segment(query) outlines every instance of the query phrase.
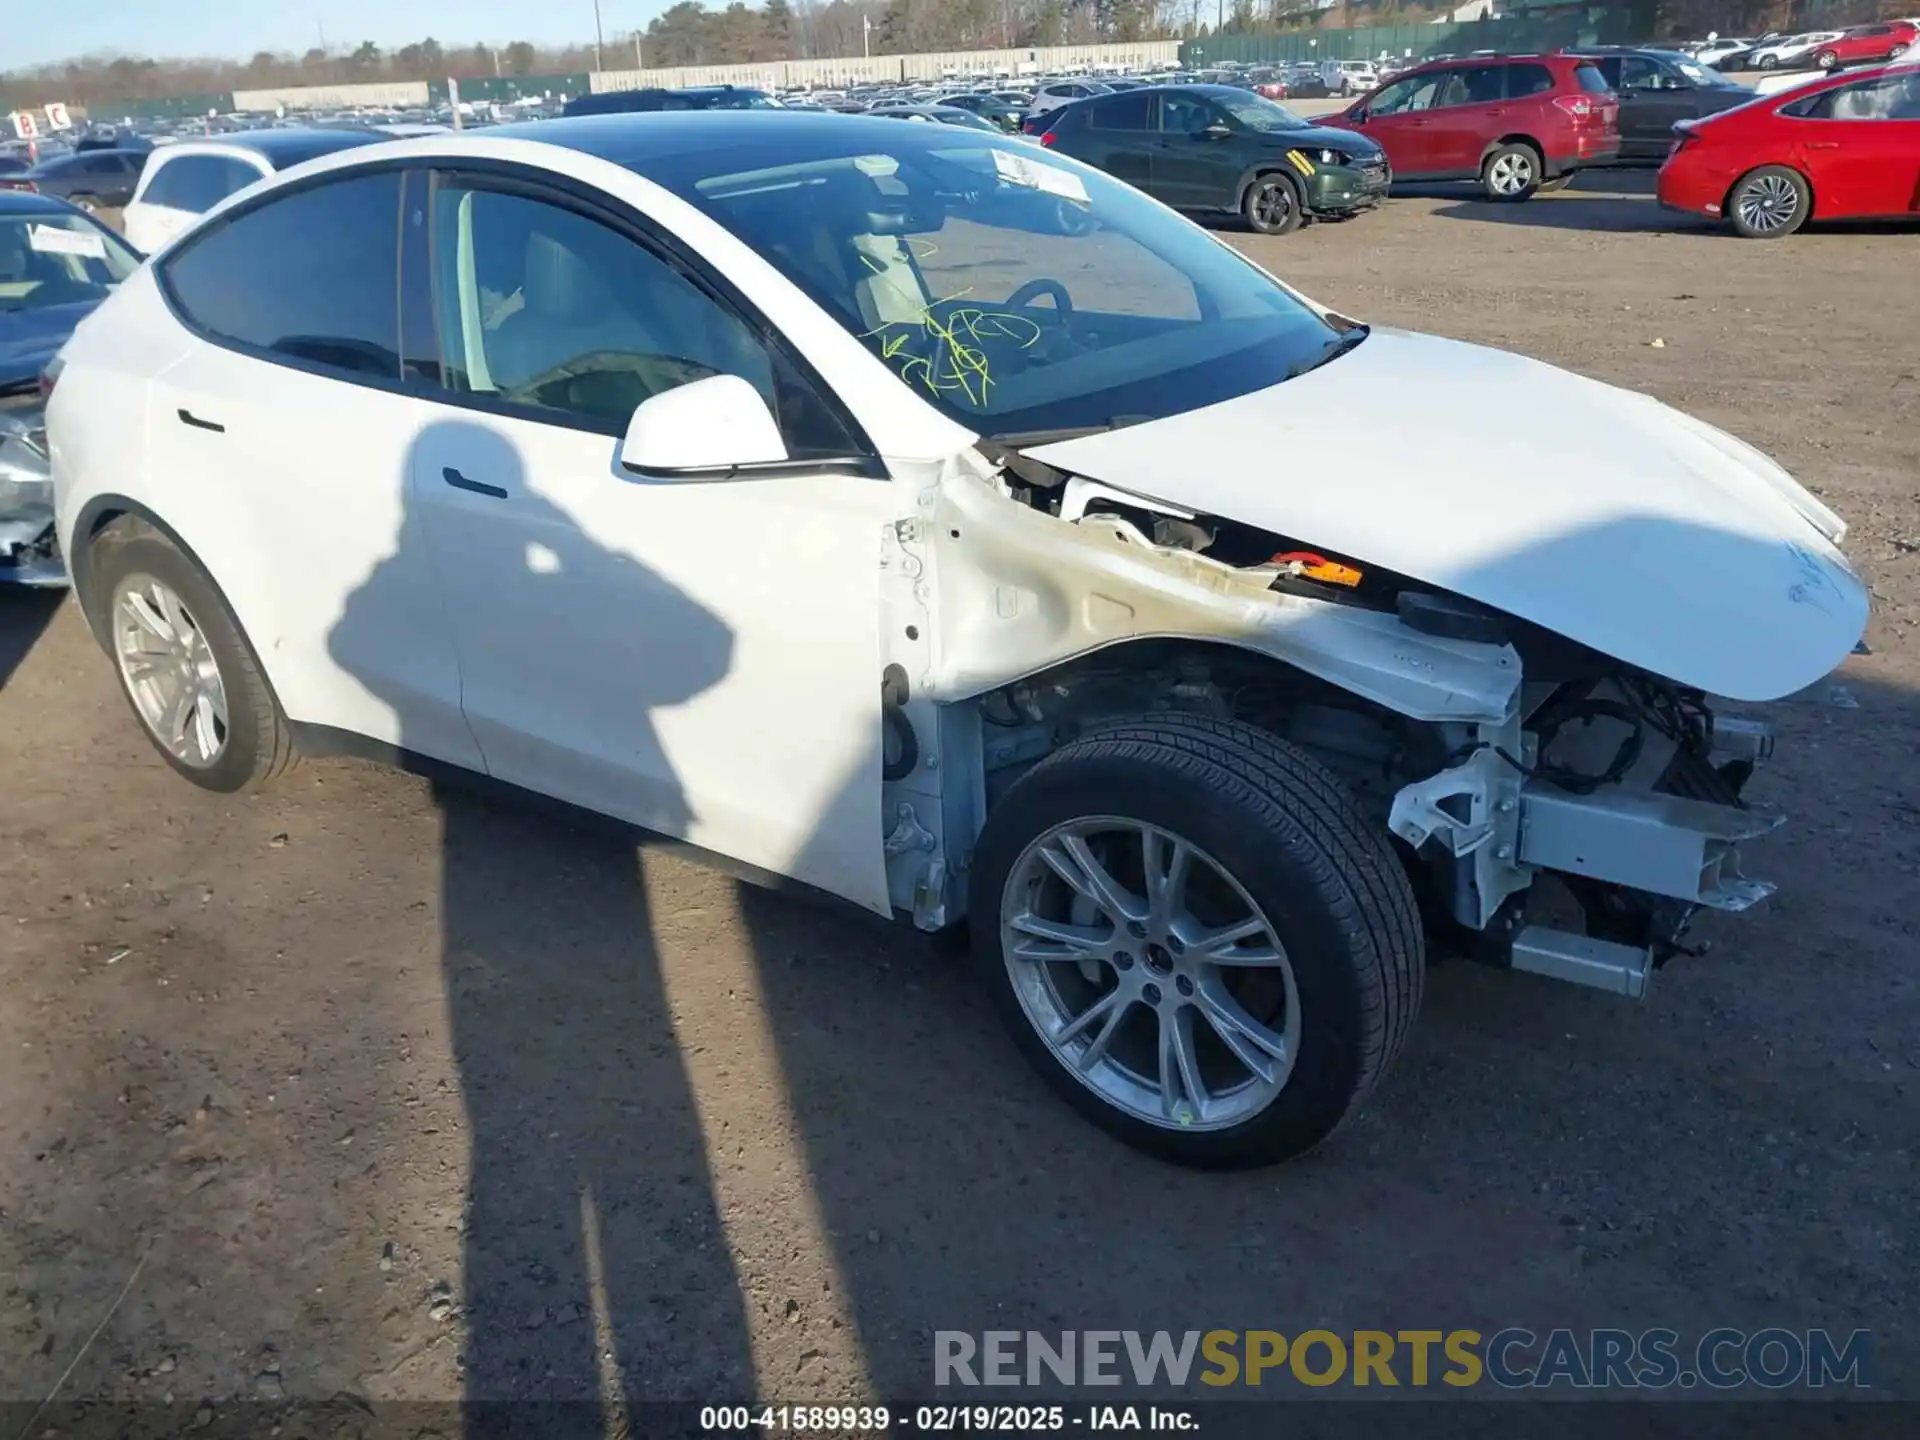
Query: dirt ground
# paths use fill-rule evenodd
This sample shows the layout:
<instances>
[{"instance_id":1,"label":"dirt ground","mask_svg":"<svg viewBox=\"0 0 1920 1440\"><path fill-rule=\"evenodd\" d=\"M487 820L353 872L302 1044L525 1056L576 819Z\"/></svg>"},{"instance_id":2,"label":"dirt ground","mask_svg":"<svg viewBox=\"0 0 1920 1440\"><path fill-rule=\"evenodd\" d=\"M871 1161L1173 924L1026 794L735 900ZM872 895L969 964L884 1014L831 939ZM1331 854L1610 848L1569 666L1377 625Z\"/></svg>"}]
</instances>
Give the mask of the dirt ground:
<instances>
[{"instance_id":1,"label":"dirt ground","mask_svg":"<svg viewBox=\"0 0 1920 1440\"><path fill-rule=\"evenodd\" d=\"M935 1328L1397 1328L1870 1328L1875 1387L1920 1398L1915 1161L1920 1097L1920 500L1920 232L1876 227L1747 244L1661 214L1633 173L1512 208L1434 190L1346 224L1238 244L1311 293L1367 319L1505 346L1658 396L1766 448L1853 522L1848 548L1875 591L1870 654L1776 711L1780 751L1754 790L1794 819L1748 857L1782 892L1746 918L1703 922L1713 950L1662 972L1646 1005L1457 964L1437 969L1410 1053L1370 1110L1306 1163L1253 1175L1188 1175L1133 1156L1072 1117L1020 1063L962 962L877 923L779 898L613 837L352 762L307 763L266 795L232 802L196 793L148 752L74 606L9 592L0 604L0 1398L38 1401L79 1354L62 1396L172 1399L185 1423L200 1400L590 1396L807 1401L927 1393ZM1488 393L1486 435L1566 422Z\"/></svg>"}]
</instances>

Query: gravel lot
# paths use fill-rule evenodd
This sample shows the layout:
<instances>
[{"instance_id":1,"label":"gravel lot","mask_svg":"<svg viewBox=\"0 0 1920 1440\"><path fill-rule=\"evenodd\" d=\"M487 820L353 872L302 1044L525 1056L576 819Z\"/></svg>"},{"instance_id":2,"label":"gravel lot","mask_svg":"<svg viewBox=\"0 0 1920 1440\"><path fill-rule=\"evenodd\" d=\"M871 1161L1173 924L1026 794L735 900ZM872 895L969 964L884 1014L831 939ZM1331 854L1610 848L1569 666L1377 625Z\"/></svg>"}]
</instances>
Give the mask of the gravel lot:
<instances>
[{"instance_id":1,"label":"gravel lot","mask_svg":"<svg viewBox=\"0 0 1920 1440\"><path fill-rule=\"evenodd\" d=\"M39 1400L139 1266L134 1283L62 1395L197 1400L585 1396L813 1401L926 1391L935 1328L1388 1328L1823 1326L1874 1330L1876 1385L1920 1399L1915 1197L1920 869L1920 233L1885 226L1747 244L1659 213L1646 174L1622 173L1514 208L1438 190L1278 241L1233 237L1290 281L1361 317L1504 346L1660 396L1769 450L1854 523L1849 548L1876 593L1870 655L1776 710L1781 748L1755 790L1795 819L1748 859L1783 892L1747 919L1701 925L1713 951L1662 972L1646 1005L1455 964L1435 971L1411 1053L1366 1116L1306 1163L1256 1175L1190 1176L1132 1156L1070 1116L1019 1063L962 962L878 924L763 893L627 841L350 762L309 763L263 797L225 802L189 789L147 751L73 605L0 593L0 791L6 803L0 919L0 1398ZM1564 423L1486 396L1486 432Z\"/></svg>"}]
</instances>

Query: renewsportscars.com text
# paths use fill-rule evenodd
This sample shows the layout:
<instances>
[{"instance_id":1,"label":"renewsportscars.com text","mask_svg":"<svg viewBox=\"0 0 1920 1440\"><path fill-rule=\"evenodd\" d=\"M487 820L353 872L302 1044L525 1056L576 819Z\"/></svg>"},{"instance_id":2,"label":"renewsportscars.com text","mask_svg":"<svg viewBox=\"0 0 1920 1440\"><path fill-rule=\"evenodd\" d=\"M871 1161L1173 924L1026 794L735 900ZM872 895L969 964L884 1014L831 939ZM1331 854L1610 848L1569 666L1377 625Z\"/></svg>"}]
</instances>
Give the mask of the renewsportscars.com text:
<instances>
[{"instance_id":1,"label":"renewsportscars.com text","mask_svg":"<svg viewBox=\"0 0 1920 1440\"><path fill-rule=\"evenodd\" d=\"M1237 1331L936 1331L933 1379L938 1387L1111 1386L1168 1387L1356 1386L1539 1389L1789 1388L1870 1387L1869 1332L1712 1329L1689 1343L1670 1329L1535 1330L1513 1326L1487 1334L1475 1330Z\"/></svg>"}]
</instances>

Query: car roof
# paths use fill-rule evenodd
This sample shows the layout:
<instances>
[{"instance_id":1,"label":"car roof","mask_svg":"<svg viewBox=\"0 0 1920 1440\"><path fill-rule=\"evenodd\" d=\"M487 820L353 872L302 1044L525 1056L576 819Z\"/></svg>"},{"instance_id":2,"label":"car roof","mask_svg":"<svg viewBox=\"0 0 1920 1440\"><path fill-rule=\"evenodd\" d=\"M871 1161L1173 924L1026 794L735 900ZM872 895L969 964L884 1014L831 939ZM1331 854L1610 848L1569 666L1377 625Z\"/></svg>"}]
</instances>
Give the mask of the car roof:
<instances>
[{"instance_id":1,"label":"car roof","mask_svg":"<svg viewBox=\"0 0 1920 1440\"><path fill-rule=\"evenodd\" d=\"M21 214L76 213L76 208L59 199L27 191L0 190L0 215Z\"/></svg>"},{"instance_id":2,"label":"car roof","mask_svg":"<svg viewBox=\"0 0 1920 1440\"><path fill-rule=\"evenodd\" d=\"M545 143L587 154L645 175L649 157L668 158L728 144L749 143L775 129L801 131L813 126L824 134L843 134L849 125L880 125L885 117L841 114L822 110L779 109L775 110L707 110L601 114L495 126L474 132L475 138L512 139ZM886 133L894 134L898 127L887 126Z\"/></svg>"}]
</instances>

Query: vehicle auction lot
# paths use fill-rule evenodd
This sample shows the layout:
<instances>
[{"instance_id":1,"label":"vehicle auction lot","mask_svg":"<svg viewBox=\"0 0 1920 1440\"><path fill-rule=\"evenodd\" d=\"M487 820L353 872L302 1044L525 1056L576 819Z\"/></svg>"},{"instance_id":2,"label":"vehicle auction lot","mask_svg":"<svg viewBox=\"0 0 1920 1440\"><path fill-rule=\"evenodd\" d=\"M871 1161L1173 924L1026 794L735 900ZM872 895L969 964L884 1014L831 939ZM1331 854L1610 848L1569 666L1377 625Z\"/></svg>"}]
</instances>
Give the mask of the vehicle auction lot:
<instances>
[{"instance_id":1,"label":"vehicle auction lot","mask_svg":"<svg viewBox=\"0 0 1920 1440\"><path fill-rule=\"evenodd\" d=\"M1661 972L1645 1005L1458 963L1437 968L1407 1057L1369 1109L1308 1161L1248 1175L1183 1174L1121 1149L1060 1105L1016 1055L965 968L905 930L768 894L606 833L351 762L309 762L261 797L227 802L188 787L149 752L73 604L0 593L0 781L7 846L0 881L0 1398L39 1400L142 1267L62 1396L175 1399L186 1425L200 1399L592 1396L803 1402L927 1394L935 1330L1628 1328L1873 1331L1873 1385L1920 1399L1920 1290L1912 1255L1920 1083L1920 635L1920 231L1880 226L1750 244L1655 208L1649 172L1622 172L1516 207L1439 189L1279 240L1230 235L1285 279L1358 317L1507 347L1654 395L1765 448L1852 522L1847 548L1873 588L1872 654L1774 711L1780 748L1749 794L1793 817L1747 859L1782 892L1752 914L1697 925L1712 951ZM1396 396L1351 419L1355 464L1383 456ZM1487 394L1488 437L1564 423ZM1340 485L1273 455L1274 485Z\"/></svg>"}]
</instances>

